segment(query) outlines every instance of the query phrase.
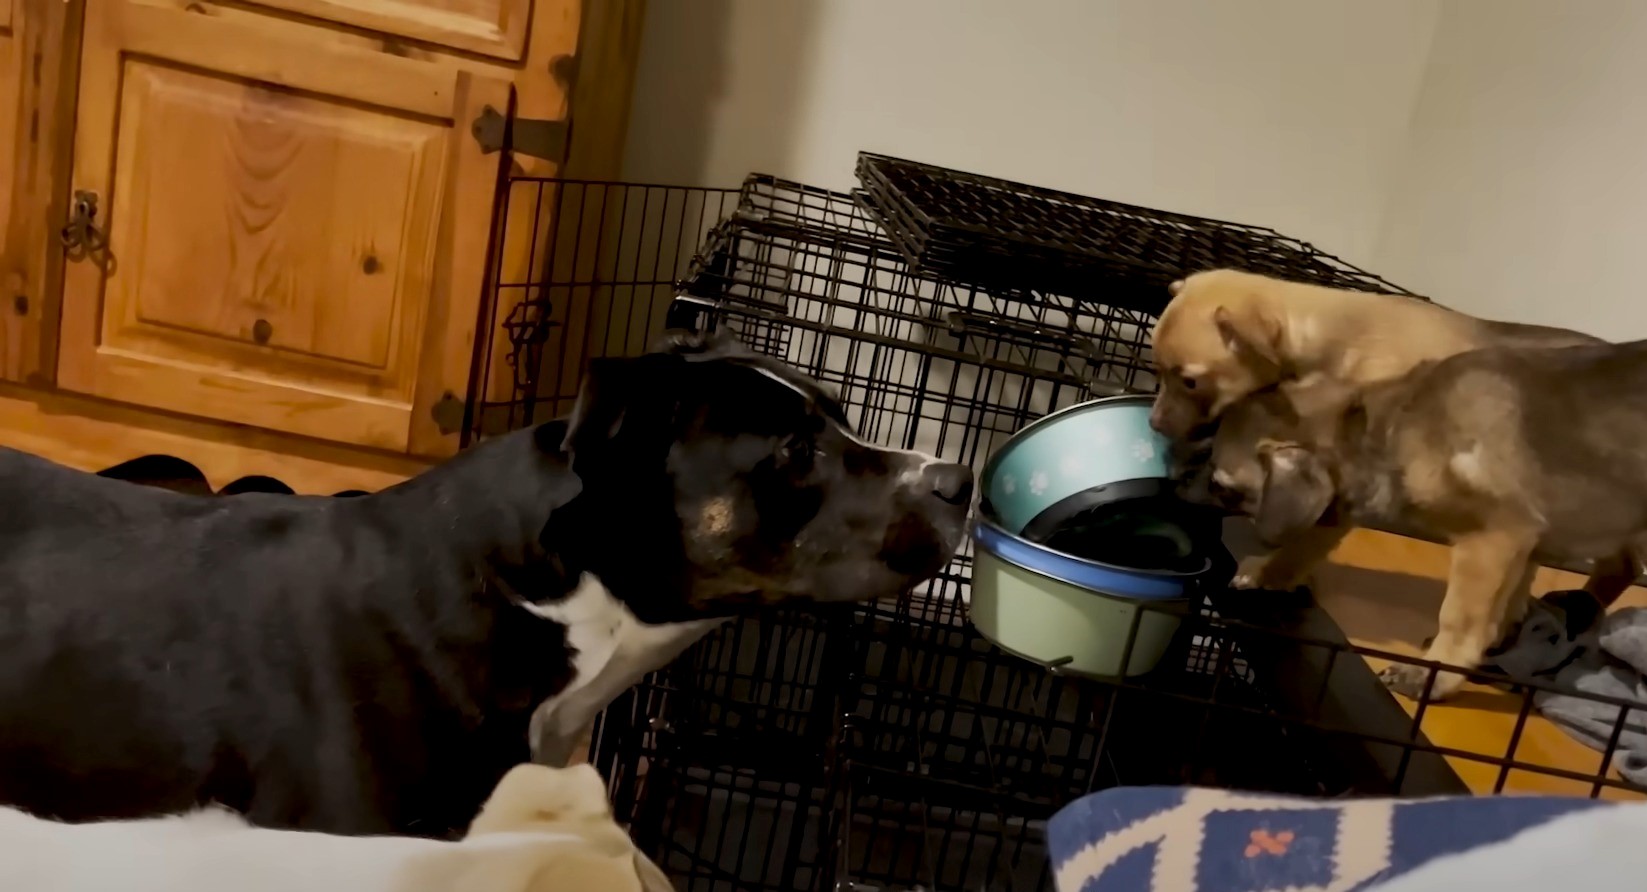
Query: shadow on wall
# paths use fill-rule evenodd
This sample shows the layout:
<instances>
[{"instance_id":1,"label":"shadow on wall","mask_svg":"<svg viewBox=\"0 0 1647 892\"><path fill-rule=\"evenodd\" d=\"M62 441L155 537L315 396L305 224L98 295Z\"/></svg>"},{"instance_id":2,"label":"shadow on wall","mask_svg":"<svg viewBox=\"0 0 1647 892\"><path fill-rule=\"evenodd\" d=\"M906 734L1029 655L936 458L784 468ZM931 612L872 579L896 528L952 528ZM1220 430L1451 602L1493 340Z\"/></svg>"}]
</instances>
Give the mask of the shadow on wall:
<instances>
[{"instance_id":1,"label":"shadow on wall","mask_svg":"<svg viewBox=\"0 0 1647 892\"><path fill-rule=\"evenodd\" d=\"M819 4L802 2L741 2L734 0L648 3L625 157L624 178L629 181L698 186L736 186L751 170L783 175L798 132L797 112L803 102L809 62L814 52ZM738 104L725 104L728 83L740 83Z\"/></svg>"}]
</instances>

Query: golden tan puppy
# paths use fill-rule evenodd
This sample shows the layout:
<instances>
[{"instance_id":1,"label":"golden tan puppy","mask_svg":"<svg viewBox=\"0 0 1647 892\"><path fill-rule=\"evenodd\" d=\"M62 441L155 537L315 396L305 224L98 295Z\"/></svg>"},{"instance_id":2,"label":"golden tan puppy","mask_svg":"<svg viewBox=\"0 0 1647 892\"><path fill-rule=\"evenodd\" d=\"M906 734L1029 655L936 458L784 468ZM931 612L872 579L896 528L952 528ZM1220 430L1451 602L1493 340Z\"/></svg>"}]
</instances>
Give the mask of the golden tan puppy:
<instances>
[{"instance_id":1,"label":"golden tan puppy","mask_svg":"<svg viewBox=\"0 0 1647 892\"><path fill-rule=\"evenodd\" d=\"M1258 391L1280 384L1292 389L1356 389L1403 376L1420 364L1488 346L1546 347L1604 343L1593 336L1561 329L1478 319L1413 297L1332 289L1227 269L1199 272L1173 285L1173 296L1153 331L1153 350L1159 386L1150 424L1177 442L1206 429L1233 404ZM1290 589L1307 581L1308 574L1349 532L1348 526L1325 524L1296 533L1277 551L1247 568L1234 580L1237 588Z\"/></svg>"},{"instance_id":2,"label":"golden tan puppy","mask_svg":"<svg viewBox=\"0 0 1647 892\"><path fill-rule=\"evenodd\" d=\"M671 886L659 869L638 852L612 817L601 778L588 764L565 769L523 764L505 775L463 841L397 837L360 837L256 828L234 813L214 808L151 819L70 824L0 807L0 889L45 892L310 892L317 889L356 892L670 892Z\"/></svg>"},{"instance_id":3,"label":"golden tan puppy","mask_svg":"<svg viewBox=\"0 0 1647 892\"><path fill-rule=\"evenodd\" d=\"M1553 328L1483 320L1411 297L1331 289L1226 269L1197 273L1173 285L1173 296L1154 328L1152 347L1160 387L1150 421L1159 432L1178 440L1216 418L1236 400L1283 381L1321 376L1358 386L1401 376L1422 362L1485 346L1568 346L1601 341L1586 334Z\"/></svg>"}]
</instances>

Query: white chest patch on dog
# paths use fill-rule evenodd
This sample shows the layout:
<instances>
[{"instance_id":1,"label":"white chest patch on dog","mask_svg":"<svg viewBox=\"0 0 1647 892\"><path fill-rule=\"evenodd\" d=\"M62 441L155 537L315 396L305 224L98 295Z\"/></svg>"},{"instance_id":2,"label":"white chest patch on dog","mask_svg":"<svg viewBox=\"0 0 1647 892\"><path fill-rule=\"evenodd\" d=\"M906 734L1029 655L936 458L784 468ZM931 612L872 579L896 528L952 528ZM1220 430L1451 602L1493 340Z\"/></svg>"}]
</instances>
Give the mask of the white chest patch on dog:
<instances>
[{"instance_id":1,"label":"white chest patch on dog","mask_svg":"<svg viewBox=\"0 0 1647 892\"><path fill-rule=\"evenodd\" d=\"M606 705L653 670L660 669L726 619L716 619L654 625L642 622L592 574L584 573L574 592L554 604L523 604L524 609L564 626L574 674L566 688L541 704L534 713L529 731L535 761L545 764L565 765L582 734Z\"/></svg>"}]
</instances>

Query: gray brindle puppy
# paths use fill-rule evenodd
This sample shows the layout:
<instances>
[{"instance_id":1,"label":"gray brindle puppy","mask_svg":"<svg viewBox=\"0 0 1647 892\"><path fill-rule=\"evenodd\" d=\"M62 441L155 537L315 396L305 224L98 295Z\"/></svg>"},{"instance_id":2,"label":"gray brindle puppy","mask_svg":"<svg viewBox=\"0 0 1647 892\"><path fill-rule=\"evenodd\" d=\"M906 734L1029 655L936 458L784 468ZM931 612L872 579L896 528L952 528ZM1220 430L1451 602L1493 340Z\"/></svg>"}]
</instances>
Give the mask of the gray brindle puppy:
<instances>
[{"instance_id":1,"label":"gray brindle puppy","mask_svg":"<svg viewBox=\"0 0 1647 892\"><path fill-rule=\"evenodd\" d=\"M1494 348L1465 353L1419 367L1403 377L1362 390L1296 387L1264 392L1232 407L1215 434L1211 461L1212 487L1224 501L1254 516L1262 538L1275 545L1307 532L1314 524L1380 524L1421 532L1453 545L1452 563L1437 632L1424 657L1468 669L1478 667L1488 649L1525 615L1531 578L1540 558L1594 561L1587 590L1608 605L1635 579L1647 529L1647 341L1623 344L1553 348ZM1421 697L1430 672L1420 666L1400 665L1385 671L1385 683L1404 696ZM1462 685L1462 675L1441 673L1429 695L1444 700Z\"/></svg>"}]
</instances>

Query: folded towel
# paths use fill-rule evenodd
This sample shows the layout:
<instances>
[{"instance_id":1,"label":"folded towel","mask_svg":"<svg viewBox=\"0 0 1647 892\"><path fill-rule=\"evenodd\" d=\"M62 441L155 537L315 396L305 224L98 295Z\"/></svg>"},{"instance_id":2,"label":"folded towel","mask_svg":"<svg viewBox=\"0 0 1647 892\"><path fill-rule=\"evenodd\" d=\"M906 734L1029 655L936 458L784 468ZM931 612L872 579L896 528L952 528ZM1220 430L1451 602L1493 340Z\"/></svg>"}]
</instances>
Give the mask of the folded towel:
<instances>
[{"instance_id":1,"label":"folded towel","mask_svg":"<svg viewBox=\"0 0 1647 892\"><path fill-rule=\"evenodd\" d=\"M1619 720L1620 708L1581 695L1590 694L1647 704L1647 608L1630 608L1603 615L1594 599L1582 592L1556 592L1534 601L1516 636L1492 657L1492 664L1513 679L1543 679L1575 693L1536 691L1533 703L1540 713L1578 740L1600 751L1605 749ZM1611 765L1627 780L1647 786L1647 709L1629 709Z\"/></svg>"}]
</instances>

